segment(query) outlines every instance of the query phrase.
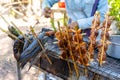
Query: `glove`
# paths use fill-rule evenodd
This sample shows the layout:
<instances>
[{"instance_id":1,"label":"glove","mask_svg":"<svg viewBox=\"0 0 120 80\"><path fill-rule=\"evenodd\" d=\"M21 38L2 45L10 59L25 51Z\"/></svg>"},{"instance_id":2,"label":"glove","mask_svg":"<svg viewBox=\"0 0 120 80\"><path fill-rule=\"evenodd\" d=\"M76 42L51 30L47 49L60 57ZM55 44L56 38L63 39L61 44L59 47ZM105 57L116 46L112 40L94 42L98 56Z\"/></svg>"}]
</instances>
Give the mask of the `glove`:
<instances>
[{"instance_id":1,"label":"glove","mask_svg":"<svg viewBox=\"0 0 120 80\"><path fill-rule=\"evenodd\" d=\"M52 11L49 7L45 7L47 8L44 8L43 14L46 18L50 18L51 16Z\"/></svg>"},{"instance_id":2,"label":"glove","mask_svg":"<svg viewBox=\"0 0 120 80\"><path fill-rule=\"evenodd\" d=\"M78 23L76 22L72 22L67 26L72 29L78 28Z\"/></svg>"}]
</instances>

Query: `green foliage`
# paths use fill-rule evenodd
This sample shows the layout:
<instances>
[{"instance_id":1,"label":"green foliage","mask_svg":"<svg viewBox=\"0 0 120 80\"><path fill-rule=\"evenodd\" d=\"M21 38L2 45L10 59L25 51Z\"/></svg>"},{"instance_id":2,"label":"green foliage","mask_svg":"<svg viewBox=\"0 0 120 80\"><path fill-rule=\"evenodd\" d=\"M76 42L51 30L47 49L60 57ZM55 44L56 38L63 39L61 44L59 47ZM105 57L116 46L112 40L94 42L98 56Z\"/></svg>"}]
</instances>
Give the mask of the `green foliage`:
<instances>
[{"instance_id":1,"label":"green foliage","mask_svg":"<svg viewBox=\"0 0 120 80\"><path fill-rule=\"evenodd\" d=\"M109 1L110 11L110 15L114 16L116 21L120 21L120 0L107 0Z\"/></svg>"},{"instance_id":2,"label":"green foliage","mask_svg":"<svg viewBox=\"0 0 120 80\"><path fill-rule=\"evenodd\" d=\"M116 26L117 26L120 31L120 0L108 0L110 8L110 15L113 16L114 16L114 18L117 22Z\"/></svg>"}]
</instances>

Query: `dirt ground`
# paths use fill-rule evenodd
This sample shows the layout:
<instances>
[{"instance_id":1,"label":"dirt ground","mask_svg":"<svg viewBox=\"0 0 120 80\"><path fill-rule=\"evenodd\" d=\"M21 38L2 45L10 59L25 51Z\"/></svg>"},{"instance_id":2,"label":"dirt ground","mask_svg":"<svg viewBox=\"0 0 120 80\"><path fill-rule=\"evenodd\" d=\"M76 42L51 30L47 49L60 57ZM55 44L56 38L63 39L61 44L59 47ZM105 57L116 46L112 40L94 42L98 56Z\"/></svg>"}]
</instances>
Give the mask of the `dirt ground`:
<instances>
[{"instance_id":1,"label":"dirt ground","mask_svg":"<svg viewBox=\"0 0 120 80\"><path fill-rule=\"evenodd\" d=\"M17 75L16 64L16 60L14 58L13 52L12 48L13 48L12 46L14 42L11 38L10 38L4 33L0 30L0 80L17 80ZM27 65L21 72L22 76L22 80L38 80L38 76L39 76L41 72L34 66L28 71L28 69L29 65ZM25 22L21 19L17 19L11 18L11 17L7 15L3 15L8 21L10 20L14 21L14 22L17 26L21 26L19 28L22 32L27 33L29 29L29 27L27 27L31 24ZM47 28L51 28L50 25L50 19L45 19L47 18L42 17L39 24L34 28L37 34L41 29L41 28L45 27ZM6 30L7 30L8 25L0 18L0 27ZM62 14L58 14L55 16L57 16Z\"/></svg>"},{"instance_id":2,"label":"dirt ground","mask_svg":"<svg viewBox=\"0 0 120 80\"><path fill-rule=\"evenodd\" d=\"M16 62L14 58L13 53L12 46L14 41L9 38L6 34L0 31L0 80L17 80L16 64ZM28 69L28 66L26 66L22 71L22 80L37 80L39 74L38 73L37 69L33 67L29 70L31 71L26 70Z\"/></svg>"},{"instance_id":3,"label":"dirt ground","mask_svg":"<svg viewBox=\"0 0 120 80\"><path fill-rule=\"evenodd\" d=\"M14 42L11 38L9 38L6 34L1 31L0 32L0 80L17 80L17 76L16 65L16 60L14 59L13 52L12 48L13 48L12 46ZM28 71L28 64L21 72L22 76L22 80L38 80L38 77L40 73L39 72L37 68L33 67ZM25 26L27 26L27 23L22 22L20 19L18 20L14 20L17 25L22 26L20 27L19 27L22 31L26 33L29 28ZM41 21L40 25L37 25L41 27L38 27L36 25L35 30L37 32L39 32L43 26L44 27L45 27L51 24L49 24L49 19L43 19L43 21ZM7 30L7 26L5 22L0 18L0 27L1 27L6 30ZM6 15L4 17L7 19L8 18L10 17L6 17Z\"/></svg>"},{"instance_id":4,"label":"dirt ground","mask_svg":"<svg viewBox=\"0 0 120 80\"><path fill-rule=\"evenodd\" d=\"M14 59L13 52L12 48L13 48L12 46L14 42L11 38L10 38L4 33L0 30L0 80L17 80L17 75L16 64L16 60ZM18 28L23 31L25 33L27 33L29 29L29 28L25 26L29 26L33 24L34 22L34 18L32 18L32 15L30 19L26 19L29 21L27 23L20 18L19 19L15 19L9 15L9 12L5 12L3 16L9 21L14 21L14 22L17 26L21 26ZM38 80L38 77L40 73L36 67L32 67L28 72L28 64L21 72L22 76L22 80ZM39 26L38 24L35 28L35 31L38 32L40 31L42 27L50 27L50 19L47 19L43 17L39 19L41 20L40 21ZM0 16L0 27L6 30L7 30L8 25L4 22L4 21ZM4 10L4 9L0 4L0 12ZM60 14L55 14L55 16L59 17L62 15ZM1 0L0 2L2 2Z\"/></svg>"}]
</instances>

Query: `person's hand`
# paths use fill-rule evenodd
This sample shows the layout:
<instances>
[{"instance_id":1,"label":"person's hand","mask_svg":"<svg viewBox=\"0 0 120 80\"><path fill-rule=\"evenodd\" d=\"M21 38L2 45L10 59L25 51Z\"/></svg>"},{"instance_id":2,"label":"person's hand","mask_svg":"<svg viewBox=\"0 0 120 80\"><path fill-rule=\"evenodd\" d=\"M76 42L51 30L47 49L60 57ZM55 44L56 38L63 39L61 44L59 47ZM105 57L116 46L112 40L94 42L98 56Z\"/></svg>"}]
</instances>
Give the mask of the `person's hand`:
<instances>
[{"instance_id":1,"label":"person's hand","mask_svg":"<svg viewBox=\"0 0 120 80\"><path fill-rule=\"evenodd\" d=\"M72 29L73 29L77 27L78 29L78 23L76 22L72 22L67 26Z\"/></svg>"},{"instance_id":2,"label":"person's hand","mask_svg":"<svg viewBox=\"0 0 120 80\"><path fill-rule=\"evenodd\" d=\"M45 7L47 8L44 8L43 14L46 18L50 18L51 16L52 11L49 7Z\"/></svg>"}]
</instances>

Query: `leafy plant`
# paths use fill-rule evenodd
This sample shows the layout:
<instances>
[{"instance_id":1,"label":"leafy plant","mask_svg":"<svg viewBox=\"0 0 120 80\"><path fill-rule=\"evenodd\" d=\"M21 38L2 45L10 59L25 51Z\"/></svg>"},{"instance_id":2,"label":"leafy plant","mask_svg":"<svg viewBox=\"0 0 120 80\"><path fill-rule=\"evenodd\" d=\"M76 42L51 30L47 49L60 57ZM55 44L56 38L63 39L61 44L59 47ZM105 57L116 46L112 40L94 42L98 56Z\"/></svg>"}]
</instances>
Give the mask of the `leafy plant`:
<instances>
[{"instance_id":1,"label":"leafy plant","mask_svg":"<svg viewBox=\"0 0 120 80\"><path fill-rule=\"evenodd\" d=\"M120 21L120 1L118 0L107 0L109 1L110 9L110 15L114 16L116 21Z\"/></svg>"},{"instance_id":2,"label":"leafy plant","mask_svg":"<svg viewBox=\"0 0 120 80\"><path fill-rule=\"evenodd\" d=\"M119 30L120 30L120 1L118 0L108 0L110 8L110 15L113 16L114 16L114 20L117 21L116 25Z\"/></svg>"}]
</instances>

